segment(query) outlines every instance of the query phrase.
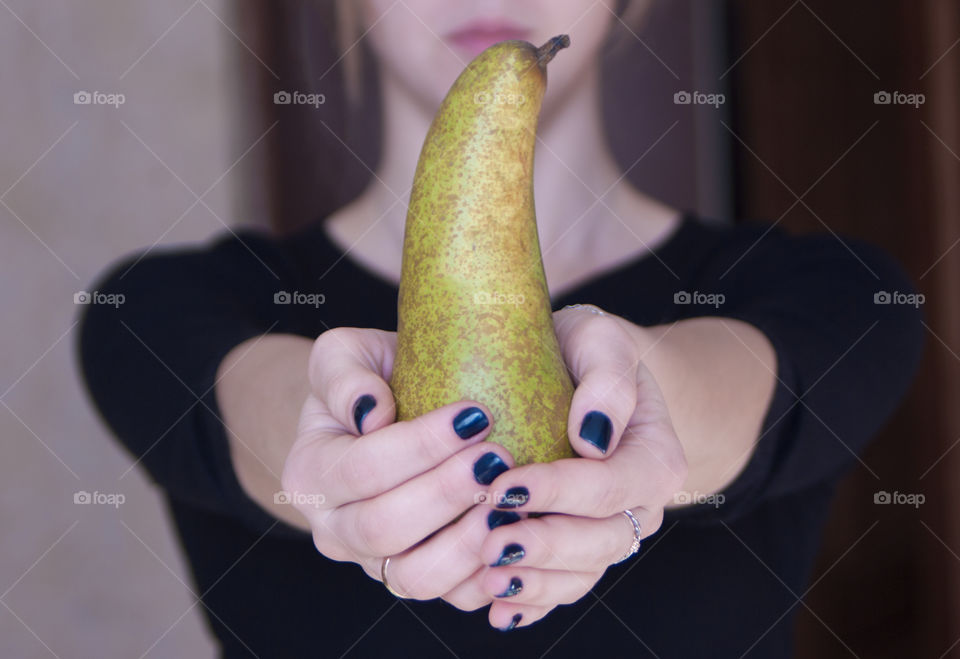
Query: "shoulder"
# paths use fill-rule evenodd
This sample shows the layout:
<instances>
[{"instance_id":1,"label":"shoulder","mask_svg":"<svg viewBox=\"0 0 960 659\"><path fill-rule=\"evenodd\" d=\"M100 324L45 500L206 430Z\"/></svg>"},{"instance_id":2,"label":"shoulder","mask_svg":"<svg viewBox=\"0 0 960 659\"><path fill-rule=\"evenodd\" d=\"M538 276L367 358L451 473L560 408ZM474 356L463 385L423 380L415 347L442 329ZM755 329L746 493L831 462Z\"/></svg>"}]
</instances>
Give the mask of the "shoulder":
<instances>
[{"instance_id":1,"label":"shoulder","mask_svg":"<svg viewBox=\"0 0 960 659\"><path fill-rule=\"evenodd\" d=\"M749 221L730 225L708 222L692 216L685 221L683 231L687 250L695 255L693 268L700 279L716 281L726 286L749 284L751 288L764 286L782 286L789 280L827 280L843 276L844 281L881 292L888 290L908 294L915 293L915 287L900 264L887 252L865 240L838 233L826 228L821 233L791 234L774 222Z\"/></svg>"},{"instance_id":2,"label":"shoulder","mask_svg":"<svg viewBox=\"0 0 960 659\"><path fill-rule=\"evenodd\" d=\"M675 311L680 318L709 315L738 318L757 326L785 351L800 351L809 357L809 349L837 357L855 345L870 361L888 363L892 371L909 376L920 360L925 335L923 323L925 298L900 264L889 253L867 241L829 231L794 236L774 224L753 222L736 225L716 225L693 219L687 223L685 244L689 258L684 260L684 303Z\"/></svg>"},{"instance_id":3,"label":"shoulder","mask_svg":"<svg viewBox=\"0 0 960 659\"><path fill-rule=\"evenodd\" d=\"M233 287L268 281L274 284L290 278L297 278L300 272L310 261L311 253L316 259L323 247L322 236L316 224L282 238L260 228L227 229L200 243L185 245L148 247L123 256L101 273L95 287L97 291L121 292L135 288L169 289L183 286L226 285Z\"/></svg>"}]
</instances>

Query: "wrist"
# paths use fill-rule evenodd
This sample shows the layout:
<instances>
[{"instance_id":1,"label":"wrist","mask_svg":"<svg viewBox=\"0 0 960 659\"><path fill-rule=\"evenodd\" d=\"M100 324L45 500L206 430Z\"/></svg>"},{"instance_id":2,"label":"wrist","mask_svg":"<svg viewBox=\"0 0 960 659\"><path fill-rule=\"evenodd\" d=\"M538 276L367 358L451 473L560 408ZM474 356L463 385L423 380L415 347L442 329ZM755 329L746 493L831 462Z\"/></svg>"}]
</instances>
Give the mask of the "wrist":
<instances>
[{"instance_id":1,"label":"wrist","mask_svg":"<svg viewBox=\"0 0 960 659\"><path fill-rule=\"evenodd\" d=\"M281 490L280 478L287 455L294 441L300 412L309 391L306 364L313 343L306 338L281 335L268 335L239 344L224 357L218 370L215 390L226 432L233 471L239 485L247 496L272 515L294 526L305 529L307 523L291 505L276 501L275 494Z\"/></svg>"},{"instance_id":2,"label":"wrist","mask_svg":"<svg viewBox=\"0 0 960 659\"><path fill-rule=\"evenodd\" d=\"M713 350L724 349L717 340L733 338L726 330L718 333L715 319L691 319L670 324L644 327L624 321L636 347L638 358L649 371L663 392L671 421L684 451L688 466L688 476L680 491L708 495L721 491L741 471L752 453L748 435L727 432L730 417L728 408L717 406L715 398L717 391L713 383L723 382L711 356Z\"/></svg>"},{"instance_id":3,"label":"wrist","mask_svg":"<svg viewBox=\"0 0 960 659\"><path fill-rule=\"evenodd\" d=\"M682 354L677 354L670 337L671 332L677 327L676 323L652 326L641 326L621 318L620 321L631 338L635 347L637 359L647 367L661 388L669 404L668 389L673 381L685 375L686 365Z\"/></svg>"}]
</instances>

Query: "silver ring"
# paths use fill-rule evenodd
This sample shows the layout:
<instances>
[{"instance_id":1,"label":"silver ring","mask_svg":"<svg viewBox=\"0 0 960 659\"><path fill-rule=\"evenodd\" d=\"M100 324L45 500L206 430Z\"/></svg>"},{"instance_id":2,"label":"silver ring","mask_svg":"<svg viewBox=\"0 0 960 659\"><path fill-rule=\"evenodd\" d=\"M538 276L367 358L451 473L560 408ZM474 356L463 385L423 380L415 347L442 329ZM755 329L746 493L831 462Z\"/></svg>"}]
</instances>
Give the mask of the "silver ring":
<instances>
[{"instance_id":1,"label":"silver ring","mask_svg":"<svg viewBox=\"0 0 960 659\"><path fill-rule=\"evenodd\" d=\"M567 305L564 309L584 309L594 314L602 316L606 316L608 314L594 305L586 304L574 304L572 305Z\"/></svg>"},{"instance_id":2,"label":"silver ring","mask_svg":"<svg viewBox=\"0 0 960 659\"><path fill-rule=\"evenodd\" d=\"M390 594L400 599L408 599L400 594L392 588L387 579L387 567L392 557L385 557L382 562L381 567L381 581Z\"/></svg>"},{"instance_id":3,"label":"silver ring","mask_svg":"<svg viewBox=\"0 0 960 659\"><path fill-rule=\"evenodd\" d=\"M624 510L623 513L630 521L633 527L634 533L634 537L631 546L625 555L612 564L617 564L623 562L637 553L641 545L641 527L638 521L634 515L630 510Z\"/></svg>"}]
</instances>

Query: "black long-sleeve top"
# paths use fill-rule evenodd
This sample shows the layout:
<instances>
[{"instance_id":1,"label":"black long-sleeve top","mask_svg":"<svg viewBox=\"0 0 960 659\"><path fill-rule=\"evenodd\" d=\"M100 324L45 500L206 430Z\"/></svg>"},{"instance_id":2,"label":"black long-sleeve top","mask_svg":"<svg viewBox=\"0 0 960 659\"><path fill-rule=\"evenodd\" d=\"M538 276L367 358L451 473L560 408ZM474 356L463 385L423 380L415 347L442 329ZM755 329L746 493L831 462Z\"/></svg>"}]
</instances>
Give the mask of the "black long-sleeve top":
<instances>
[{"instance_id":1,"label":"black long-sleeve top","mask_svg":"<svg viewBox=\"0 0 960 659\"><path fill-rule=\"evenodd\" d=\"M124 304L87 306L80 339L80 358L90 394L110 428L164 492L203 601L208 622L228 657L533 657L537 656L782 657L791 655L791 615L809 577L831 494L840 475L857 464L858 456L902 398L920 357L922 334L919 309L909 303L912 285L887 255L864 243L828 235L796 237L762 224L718 227L688 215L655 251L606 272L551 300L555 310L572 303L591 303L645 327L700 316L736 317L759 328L771 341L777 356L777 385L750 462L719 499L668 512L663 525L634 558L610 568L590 593L532 626L505 633L489 628L485 609L466 614L441 601L398 601L354 564L332 562L317 552L309 535L276 520L244 494L231 467L226 434L214 394L215 374L222 358L241 341L269 332L314 337L338 325L396 330L397 288L346 256L318 223L285 240L249 230L194 249L136 255L111 269L95 287L99 293L123 293ZM323 293L323 305L274 303L281 293Z\"/></svg>"}]
</instances>

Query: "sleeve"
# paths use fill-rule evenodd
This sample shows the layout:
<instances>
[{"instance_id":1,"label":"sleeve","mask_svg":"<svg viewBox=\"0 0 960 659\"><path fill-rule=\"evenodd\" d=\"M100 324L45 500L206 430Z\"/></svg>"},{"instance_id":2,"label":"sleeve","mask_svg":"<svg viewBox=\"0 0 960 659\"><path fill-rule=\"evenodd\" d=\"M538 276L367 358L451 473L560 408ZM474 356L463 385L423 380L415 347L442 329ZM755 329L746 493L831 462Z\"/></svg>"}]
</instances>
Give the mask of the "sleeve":
<instances>
[{"instance_id":1,"label":"sleeve","mask_svg":"<svg viewBox=\"0 0 960 659\"><path fill-rule=\"evenodd\" d=\"M236 519L260 533L274 525L277 520L246 495L233 471L227 437L215 396L215 377L220 362L231 349L246 340L270 332L310 335L306 322L298 314L297 305L274 304L274 294L296 288L279 244L252 232L225 238L210 247L157 255L137 255L118 264L102 277L88 297L94 300L83 312L79 342L79 359L88 392L106 424L146 472L171 498ZM281 522L277 527L280 533L292 534L301 532Z\"/></svg>"},{"instance_id":2,"label":"sleeve","mask_svg":"<svg viewBox=\"0 0 960 659\"><path fill-rule=\"evenodd\" d=\"M720 292L725 298L700 313L742 320L761 330L773 345L777 360L775 389L750 461L719 498L679 511L681 517L689 516L734 520L766 501L835 482L845 471L859 464L868 469L861 456L867 444L891 416L909 387L919 362L923 347L922 297L892 258L867 243L826 235L794 237L770 229L759 239L753 237L715 255L698 283L699 290Z\"/></svg>"}]
</instances>

